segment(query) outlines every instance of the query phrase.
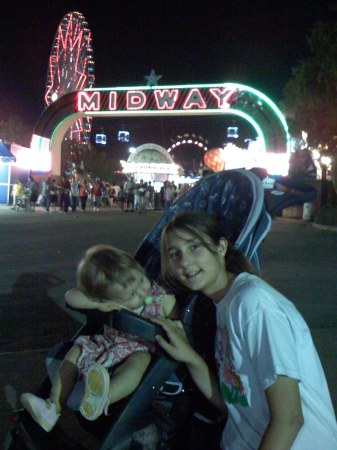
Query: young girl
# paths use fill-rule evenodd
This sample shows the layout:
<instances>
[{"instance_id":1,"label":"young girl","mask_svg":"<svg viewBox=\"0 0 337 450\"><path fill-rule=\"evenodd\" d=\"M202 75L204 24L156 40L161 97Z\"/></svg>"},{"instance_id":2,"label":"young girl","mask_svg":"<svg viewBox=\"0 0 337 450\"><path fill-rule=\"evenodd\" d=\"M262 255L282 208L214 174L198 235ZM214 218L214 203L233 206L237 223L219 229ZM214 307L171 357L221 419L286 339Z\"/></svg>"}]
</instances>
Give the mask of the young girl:
<instances>
[{"instance_id":1,"label":"young girl","mask_svg":"<svg viewBox=\"0 0 337 450\"><path fill-rule=\"evenodd\" d=\"M228 450L246 450L250 449L269 450L316 450L320 448L332 450L337 449L337 426L325 377L308 328L302 317L291 302L255 275L246 259L229 243L216 219L203 212L191 211L175 216L163 231L161 244L162 274L171 287L183 287L193 291L201 291L215 303L217 325L215 345L215 354L218 370L218 381L203 360L189 344L183 331L181 323L158 319L152 320L162 325L168 336L168 341L158 335L157 341L173 358L186 363L192 377L204 395L228 417L220 448Z\"/></svg>"},{"instance_id":2,"label":"young girl","mask_svg":"<svg viewBox=\"0 0 337 450\"><path fill-rule=\"evenodd\" d=\"M48 433L55 425L78 377L85 377L86 387L79 411L87 420L94 420L107 410L109 405L131 394L137 387L151 359L149 352L151 348L150 344L140 338L105 327L103 335L83 336L76 339L74 345L65 357L53 382L49 398L45 400L29 393L21 394L21 403L32 417ZM126 308L146 318L157 317L173 317L176 313L175 297L167 294L162 287L149 281L142 267L127 253L106 245L98 245L89 249L79 264L77 274L78 288L71 289L66 295L66 301L70 306L80 309L96 309L106 312L116 309ZM110 379L107 368L118 365Z\"/></svg>"}]
</instances>

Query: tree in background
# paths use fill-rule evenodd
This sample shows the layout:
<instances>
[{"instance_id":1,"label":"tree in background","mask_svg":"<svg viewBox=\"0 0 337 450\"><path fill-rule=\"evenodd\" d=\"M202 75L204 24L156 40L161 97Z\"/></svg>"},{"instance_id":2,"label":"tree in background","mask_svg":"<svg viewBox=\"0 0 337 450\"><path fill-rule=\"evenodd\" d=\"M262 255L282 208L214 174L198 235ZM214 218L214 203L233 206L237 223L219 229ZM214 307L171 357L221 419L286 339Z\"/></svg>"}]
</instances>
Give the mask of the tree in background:
<instances>
[{"instance_id":1,"label":"tree in background","mask_svg":"<svg viewBox=\"0 0 337 450\"><path fill-rule=\"evenodd\" d=\"M330 153L336 153L337 141L337 56L337 22L329 24L320 22L313 27L307 41L310 48L311 57L301 60L293 69L292 77L286 85L284 91L283 107L290 118L289 122L292 134L298 137L304 129L308 134L308 143L312 146L320 146L329 148Z\"/></svg>"},{"instance_id":2,"label":"tree in background","mask_svg":"<svg viewBox=\"0 0 337 450\"><path fill-rule=\"evenodd\" d=\"M71 175L74 171L85 178L92 178L98 176L102 180L111 181L116 179L117 173L120 170L119 163L108 157L106 152L98 150L89 142L86 144L79 144L75 141L66 139L62 142L61 152L61 172Z\"/></svg>"},{"instance_id":3,"label":"tree in background","mask_svg":"<svg viewBox=\"0 0 337 450\"><path fill-rule=\"evenodd\" d=\"M291 134L296 137L300 136L303 130L308 134L308 146L318 149L320 153L320 161L322 173L322 179L326 177L327 169L327 157L331 162L331 177L336 190L337 182L337 52L337 19L330 23L319 22L313 26L307 39L310 51L310 56L300 61L293 69L292 76L284 89L284 99L282 106L288 118ZM331 11L337 12L337 0L330 3Z\"/></svg>"},{"instance_id":4,"label":"tree in background","mask_svg":"<svg viewBox=\"0 0 337 450\"><path fill-rule=\"evenodd\" d=\"M32 135L32 128L24 123L21 118L15 116L8 118L8 121L0 121L0 139L2 139L5 144L9 145L13 143L26 147L30 147L30 143Z\"/></svg>"}]
</instances>

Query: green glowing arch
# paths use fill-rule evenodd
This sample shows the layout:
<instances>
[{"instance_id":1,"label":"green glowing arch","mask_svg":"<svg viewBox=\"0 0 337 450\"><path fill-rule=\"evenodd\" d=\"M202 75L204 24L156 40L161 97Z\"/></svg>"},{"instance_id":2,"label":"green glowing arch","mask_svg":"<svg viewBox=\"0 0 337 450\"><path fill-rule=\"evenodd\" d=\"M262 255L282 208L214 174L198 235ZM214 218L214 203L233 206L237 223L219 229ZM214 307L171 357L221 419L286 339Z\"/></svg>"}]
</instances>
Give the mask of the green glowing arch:
<instances>
[{"instance_id":1,"label":"green glowing arch","mask_svg":"<svg viewBox=\"0 0 337 450\"><path fill-rule=\"evenodd\" d=\"M44 143L52 153L52 171L55 175L59 175L61 166L60 155L61 142L66 131L73 122L86 116L97 117L130 117L141 116L145 117L162 116L179 116L204 115L202 116L229 114L238 116L250 123L258 135L262 151L267 153L290 154L290 138L286 121L283 115L274 102L264 94L253 88L240 84L231 82L218 84L126 87L87 89L83 91L69 93L60 98L43 112L34 130L34 142ZM141 99L146 99L142 108L133 107L128 109L128 100L135 93ZM165 108L158 100L164 98L164 92L167 99L178 98L177 102L172 106L167 103ZM218 99L214 92L226 94L226 102ZM88 100L80 110L79 98L84 98ZM99 99L99 104L89 104L92 98ZM111 98L117 100L111 107Z\"/></svg>"}]
</instances>

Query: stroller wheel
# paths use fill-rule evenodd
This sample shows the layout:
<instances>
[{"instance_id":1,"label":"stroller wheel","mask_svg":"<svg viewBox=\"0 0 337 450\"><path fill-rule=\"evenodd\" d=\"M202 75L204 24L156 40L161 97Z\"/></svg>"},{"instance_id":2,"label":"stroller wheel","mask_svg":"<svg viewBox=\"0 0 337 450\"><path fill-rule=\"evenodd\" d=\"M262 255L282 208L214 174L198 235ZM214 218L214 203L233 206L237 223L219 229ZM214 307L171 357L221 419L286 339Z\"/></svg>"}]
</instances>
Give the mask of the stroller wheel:
<instances>
[{"instance_id":1,"label":"stroller wheel","mask_svg":"<svg viewBox=\"0 0 337 450\"><path fill-rule=\"evenodd\" d=\"M13 430L6 434L5 440L3 443L3 449L6 450L26 450L26 448L22 442L18 434L16 434L16 430Z\"/></svg>"}]
</instances>

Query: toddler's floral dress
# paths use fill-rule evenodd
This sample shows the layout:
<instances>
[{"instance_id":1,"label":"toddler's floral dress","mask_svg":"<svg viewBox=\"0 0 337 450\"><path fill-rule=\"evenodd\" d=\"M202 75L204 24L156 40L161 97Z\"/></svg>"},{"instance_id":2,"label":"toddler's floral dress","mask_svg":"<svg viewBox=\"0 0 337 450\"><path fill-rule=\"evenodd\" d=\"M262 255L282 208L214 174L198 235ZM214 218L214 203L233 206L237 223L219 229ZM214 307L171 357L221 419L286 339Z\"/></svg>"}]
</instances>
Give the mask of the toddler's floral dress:
<instances>
[{"instance_id":1,"label":"toddler's floral dress","mask_svg":"<svg viewBox=\"0 0 337 450\"><path fill-rule=\"evenodd\" d=\"M109 327L105 326L103 334L91 336L81 336L75 340L74 344L80 346L80 354L77 363L81 379L85 375L90 366L94 363L98 363L107 368L113 367L118 364L136 351L144 351L153 352L154 346L145 340L141 338L128 333L121 332ZM166 293L165 289L153 282L151 293L152 300L150 304L145 304L140 308L133 312L145 318L151 318L159 316L162 298Z\"/></svg>"}]
</instances>

